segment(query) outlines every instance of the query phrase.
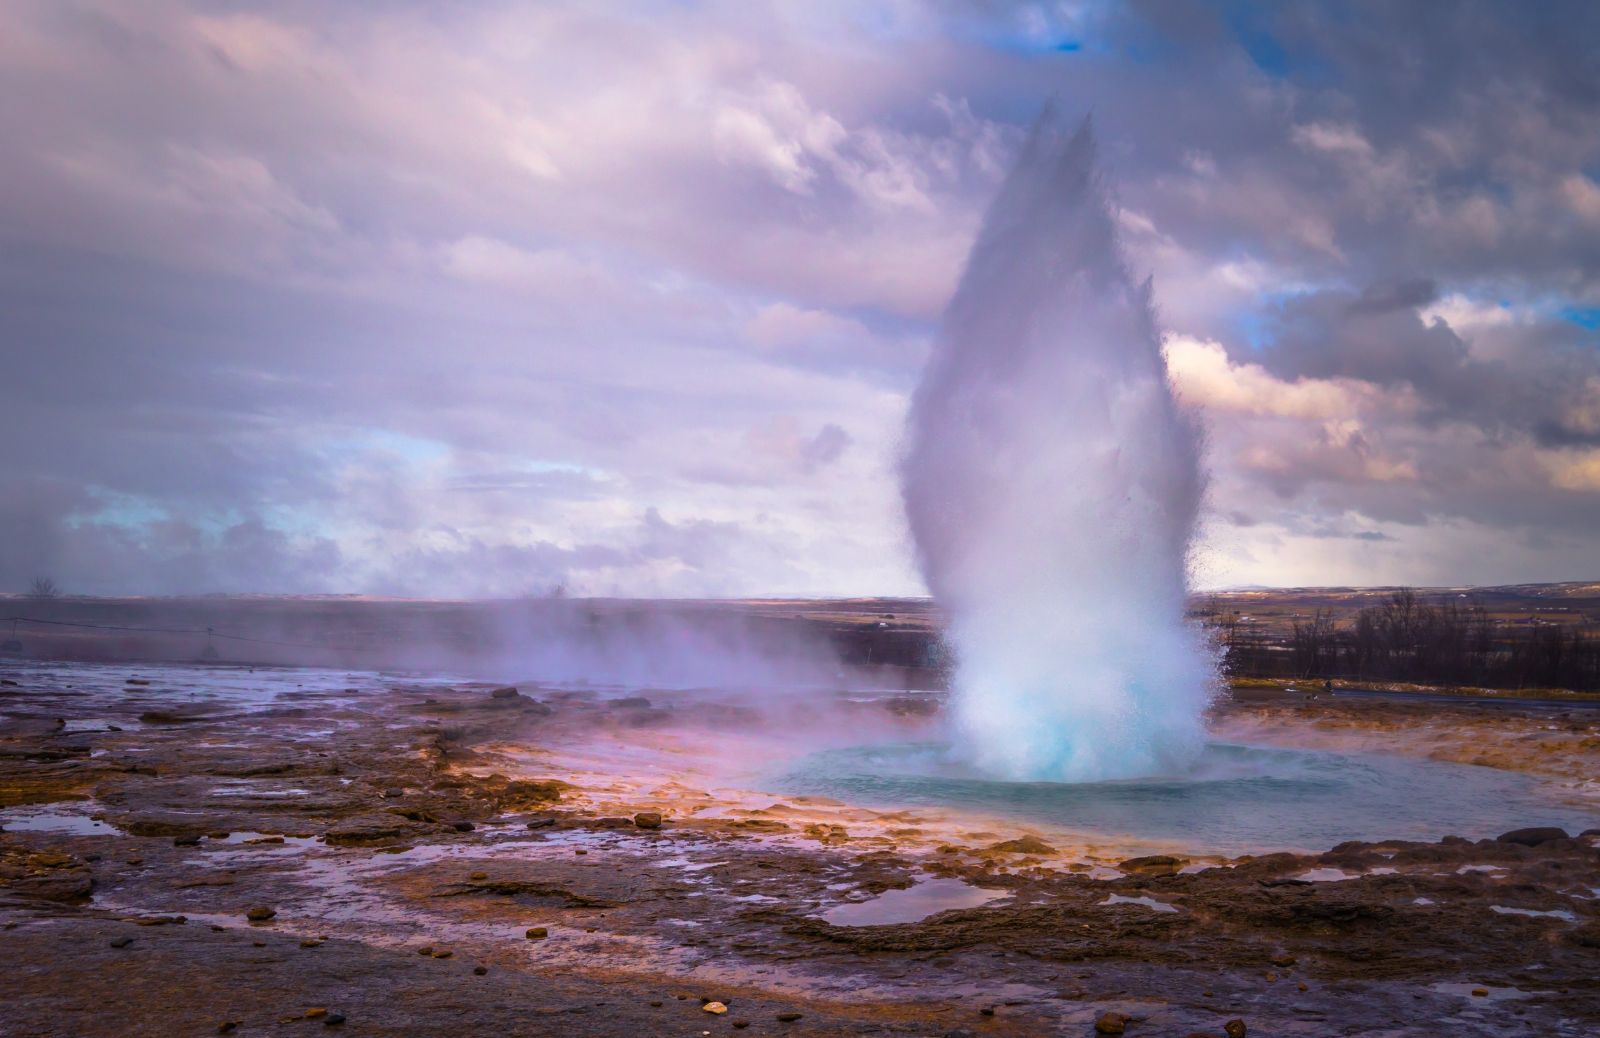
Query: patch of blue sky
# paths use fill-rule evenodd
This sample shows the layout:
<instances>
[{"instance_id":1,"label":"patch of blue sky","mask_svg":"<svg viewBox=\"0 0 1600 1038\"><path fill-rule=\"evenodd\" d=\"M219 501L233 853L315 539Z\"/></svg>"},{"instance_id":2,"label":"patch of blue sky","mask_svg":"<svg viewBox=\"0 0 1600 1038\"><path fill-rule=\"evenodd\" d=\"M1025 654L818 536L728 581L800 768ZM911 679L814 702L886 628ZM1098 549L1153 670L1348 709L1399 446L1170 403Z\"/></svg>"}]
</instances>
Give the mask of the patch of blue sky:
<instances>
[{"instance_id":1,"label":"patch of blue sky","mask_svg":"<svg viewBox=\"0 0 1600 1038\"><path fill-rule=\"evenodd\" d=\"M66 519L67 525L75 527L91 524L113 525L129 528L137 528L172 519L172 512L152 498L122 493L103 488L91 488L90 492L95 500L95 506L70 514Z\"/></svg>"},{"instance_id":2,"label":"patch of blue sky","mask_svg":"<svg viewBox=\"0 0 1600 1038\"><path fill-rule=\"evenodd\" d=\"M1275 313L1287 302L1330 286L1319 286L1307 283L1289 283L1257 294L1250 303L1235 310L1230 321L1238 338L1254 351L1259 352L1271 347L1275 341L1272 332Z\"/></svg>"},{"instance_id":3,"label":"patch of blue sky","mask_svg":"<svg viewBox=\"0 0 1600 1038\"><path fill-rule=\"evenodd\" d=\"M1592 306L1567 305L1559 308L1555 314L1561 319L1591 331L1600 331L1600 307Z\"/></svg>"},{"instance_id":4,"label":"patch of blue sky","mask_svg":"<svg viewBox=\"0 0 1600 1038\"><path fill-rule=\"evenodd\" d=\"M1282 15L1284 8L1276 4L1263 4L1249 0L1236 0L1225 5L1223 18L1238 44L1255 67L1266 75L1279 79L1288 79L1307 84L1327 84L1335 78L1334 69L1317 54L1303 47L1291 48L1271 27L1271 20ZM1336 10L1324 15L1332 20L1341 17Z\"/></svg>"},{"instance_id":5,"label":"patch of blue sky","mask_svg":"<svg viewBox=\"0 0 1600 1038\"><path fill-rule=\"evenodd\" d=\"M450 456L451 448L446 444L436 440L382 428L374 427L328 442L325 451L333 455L361 454L377 451L397 456L413 464L426 464L440 461Z\"/></svg>"}]
</instances>

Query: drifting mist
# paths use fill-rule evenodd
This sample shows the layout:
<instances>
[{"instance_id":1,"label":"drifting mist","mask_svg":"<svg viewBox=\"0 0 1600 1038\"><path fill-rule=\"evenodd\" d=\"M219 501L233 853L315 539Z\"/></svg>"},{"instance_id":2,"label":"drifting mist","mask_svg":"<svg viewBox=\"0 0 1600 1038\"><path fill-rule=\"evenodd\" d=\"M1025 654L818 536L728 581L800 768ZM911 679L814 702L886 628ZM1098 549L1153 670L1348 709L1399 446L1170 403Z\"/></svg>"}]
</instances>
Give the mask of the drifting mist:
<instances>
[{"instance_id":1,"label":"drifting mist","mask_svg":"<svg viewBox=\"0 0 1600 1038\"><path fill-rule=\"evenodd\" d=\"M1197 429L1172 398L1147 285L1135 283L1125 268L1103 187L1094 168L1095 145L1088 124L1070 134L1052 113L1045 114L986 215L912 405L902 490L922 569L933 594L950 613L949 641L956 655L951 708L958 750L980 768L1005 777L1074 780L1150 774L1183 764L1197 752L1214 669L1196 632L1183 623L1187 557L1202 489Z\"/></svg>"}]
</instances>

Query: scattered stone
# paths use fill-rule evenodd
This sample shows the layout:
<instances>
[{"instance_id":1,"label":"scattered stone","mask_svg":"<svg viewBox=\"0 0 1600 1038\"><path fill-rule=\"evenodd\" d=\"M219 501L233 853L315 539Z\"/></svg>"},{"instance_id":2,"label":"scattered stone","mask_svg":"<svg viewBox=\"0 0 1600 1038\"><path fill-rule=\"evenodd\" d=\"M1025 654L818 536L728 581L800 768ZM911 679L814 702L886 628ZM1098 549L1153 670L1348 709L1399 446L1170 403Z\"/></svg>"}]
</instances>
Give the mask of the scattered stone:
<instances>
[{"instance_id":1,"label":"scattered stone","mask_svg":"<svg viewBox=\"0 0 1600 1038\"><path fill-rule=\"evenodd\" d=\"M495 700L507 700L517 698L520 694L517 688L513 686L508 686L495 689L491 692L491 698Z\"/></svg>"},{"instance_id":2,"label":"scattered stone","mask_svg":"<svg viewBox=\"0 0 1600 1038\"><path fill-rule=\"evenodd\" d=\"M436 959L447 959L453 957L453 951L448 949L439 949L432 952L432 957Z\"/></svg>"},{"instance_id":3,"label":"scattered stone","mask_svg":"<svg viewBox=\"0 0 1600 1038\"><path fill-rule=\"evenodd\" d=\"M217 1031L223 1034L231 1033L239 1027L242 1021L234 1020L222 1021L218 1026Z\"/></svg>"},{"instance_id":4,"label":"scattered stone","mask_svg":"<svg viewBox=\"0 0 1600 1038\"><path fill-rule=\"evenodd\" d=\"M306 1019L316 1019L328 1015L329 1010L322 1007L314 1007L306 1010L302 1017Z\"/></svg>"},{"instance_id":5,"label":"scattered stone","mask_svg":"<svg viewBox=\"0 0 1600 1038\"><path fill-rule=\"evenodd\" d=\"M423 956L431 956L434 950L432 946L423 946L418 948L418 953Z\"/></svg>"},{"instance_id":6,"label":"scattered stone","mask_svg":"<svg viewBox=\"0 0 1600 1038\"><path fill-rule=\"evenodd\" d=\"M199 844L201 839L199 835L182 835L174 837L173 846L195 846Z\"/></svg>"},{"instance_id":7,"label":"scattered stone","mask_svg":"<svg viewBox=\"0 0 1600 1038\"><path fill-rule=\"evenodd\" d=\"M1269 960L1272 964L1281 968L1286 968L1295 965L1297 960L1295 956L1285 953L1280 953L1274 956Z\"/></svg>"},{"instance_id":8,"label":"scattered stone","mask_svg":"<svg viewBox=\"0 0 1600 1038\"><path fill-rule=\"evenodd\" d=\"M502 810L521 810L537 805L559 800L565 790L572 788L571 784L555 779L535 780L520 779L508 781L494 793Z\"/></svg>"},{"instance_id":9,"label":"scattered stone","mask_svg":"<svg viewBox=\"0 0 1600 1038\"><path fill-rule=\"evenodd\" d=\"M133 942L133 938L126 936L120 936L109 941L109 946L113 948L124 948L128 946Z\"/></svg>"},{"instance_id":10,"label":"scattered stone","mask_svg":"<svg viewBox=\"0 0 1600 1038\"><path fill-rule=\"evenodd\" d=\"M728 1008L723 1002L717 1001L708 1001L702 1007L703 1011L709 1013L716 1015L721 1015L728 1012Z\"/></svg>"},{"instance_id":11,"label":"scattered stone","mask_svg":"<svg viewBox=\"0 0 1600 1038\"><path fill-rule=\"evenodd\" d=\"M475 881L484 880L488 878L488 873L484 871L476 871L468 875L469 879Z\"/></svg>"},{"instance_id":12,"label":"scattered stone","mask_svg":"<svg viewBox=\"0 0 1600 1038\"><path fill-rule=\"evenodd\" d=\"M792 1011L786 1011L776 1014L776 1019L780 1022L794 1022L803 1018L803 1013Z\"/></svg>"},{"instance_id":13,"label":"scattered stone","mask_svg":"<svg viewBox=\"0 0 1600 1038\"><path fill-rule=\"evenodd\" d=\"M131 686L147 686L151 683L148 679L129 678L125 680L125 684Z\"/></svg>"},{"instance_id":14,"label":"scattered stone","mask_svg":"<svg viewBox=\"0 0 1600 1038\"><path fill-rule=\"evenodd\" d=\"M1168 855L1157 854L1131 858L1121 862L1117 867L1124 872L1139 873L1149 875L1171 875L1185 864L1187 860Z\"/></svg>"},{"instance_id":15,"label":"scattered stone","mask_svg":"<svg viewBox=\"0 0 1600 1038\"><path fill-rule=\"evenodd\" d=\"M346 1022L346 1018L344 1014L335 1012L330 1012L323 1020L325 1026L333 1027L342 1025Z\"/></svg>"},{"instance_id":16,"label":"scattered stone","mask_svg":"<svg viewBox=\"0 0 1600 1038\"><path fill-rule=\"evenodd\" d=\"M323 940L315 938L308 938L300 941L300 947L305 948L315 948L320 946L323 942Z\"/></svg>"},{"instance_id":17,"label":"scattered stone","mask_svg":"<svg viewBox=\"0 0 1600 1038\"><path fill-rule=\"evenodd\" d=\"M1106 1012L1096 1019L1095 1026L1096 1034L1111 1035L1121 1035L1126 1031L1127 1017L1122 1014L1114 1012Z\"/></svg>"},{"instance_id":18,"label":"scattered stone","mask_svg":"<svg viewBox=\"0 0 1600 1038\"><path fill-rule=\"evenodd\" d=\"M482 976L486 975L488 971L487 966L479 965L474 967L473 971L475 975Z\"/></svg>"},{"instance_id":19,"label":"scattered stone","mask_svg":"<svg viewBox=\"0 0 1600 1038\"><path fill-rule=\"evenodd\" d=\"M273 908L266 906L257 906L248 909L245 915L247 920L253 922L263 922L271 919L276 916L276 912Z\"/></svg>"},{"instance_id":20,"label":"scattered stone","mask_svg":"<svg viewBox=\"0 0 1600 1038\"><path fill-rule=\"evenodd\" d=\"M402 788L396 787L391 787L382 791L382 797L390 799L397 799L405 796L405 792Z\"/></svg>"},{"instance_id":21,"label":"scattered stone","mask_svg":"<svg viewBox=\"0 0 1600 1038\"><path fill-rule=\"evenodd\" d=\"M1530 827L1515 830L1502 834L1496 838L1496 842L1514 844L1533 847L1550 841L1570 839L1569 835L1563 829L1556 827Z\"/></svg>"},{"instance_id":22,"label":"scattered stone","mask_svg":"<svg viewBox=\"0 0 1600 1038\"><path fill-rule=\"evenodd\" d=\"M658 812L638 812L633 819L634 825L641 829L652 830L658 830L662 828L663 822L663 816Z\"/></svg>"},{"instance_id":23,"label":"scattered stone","mask_svg":"<svg viewBox=\"0 0 1600 1038\"><path fill-rule=\"evenodd\" d=\"M595 819L591 824L594 828L607 829L616 829L633 828L635 823L632 819L618 816L606 816Z\"/></svg>"},{"instance_id":24,"label":"scattered stone","mask_svg":"<svg viewBox=\"0 0 1600 1038\"><path fill-rule=\"evenodd\" d=\"M737 1019L731 1022L731 1026L735 1029L745 1029L749 1027L751 1022L747 1019Z\"/></svg>"},{"instance_id":25,"label":"scattered stone","mask_svg":"<svg viewBox=\"0 0 1600 1038\"><path fill-rule=\"evenodd\" d=\"M454 822L450 823L452 830L459 832L469 832L474 830L475 826L473 822L465 820L459 820Z\"/></svg>"},{"instance_id":26,"label":"scattered stone","mask_svg":"<svg viewBox=\"0 0 1600 1038\"><path fill-rule=\"evenodd\" d=\"M1228 1020L1224 1025L1224 1031L1228 1038L1244 1038L1247 1033L1247 1028L1245 1022L1241 1019Z\"/></svg>"},{"instance_id":27,"label":"scattered stone","mask_svg":"<svg viewBox=\"0 0 1600 1038\"><path fill-rule=\"evenodd\" d=\"M544 939L548 937L548 931L547 927L537 926L528 929L525 933L526 938L532 940Z\"/></svg>"},{"instance_id":28,"label":"scattered stone","mask_svg":"<svg viewBox=\"0 0 1600 1038\"><path fill-rule=\"evenodd\" d=\"M1489 993L1488 989L1481 987L1476 987L1471 990L1471 995L1475 997L1487 997Z\"/></svg>"},{"instance_id":29,"label":"scattered stone","mask_svg":"<svg viewBox=\"0 0 1600 1038\"><path fill-rule=\"evenodd\" d=\"M542 817L531 819L525 824L528 829L540 829L552 827L556 825L557 819L551 816Z\"/></svg>"},{"instance_id":30,"label":"scattered stone","mask_svg":"<svg viewBox=\"0 0 1600 1038\"><path fill-rule=\"evenodd\" d=\"M575 855L581 856L589 854L588 853L587 849L579 848L574 850Z\"/></svg>"}]
</instances>

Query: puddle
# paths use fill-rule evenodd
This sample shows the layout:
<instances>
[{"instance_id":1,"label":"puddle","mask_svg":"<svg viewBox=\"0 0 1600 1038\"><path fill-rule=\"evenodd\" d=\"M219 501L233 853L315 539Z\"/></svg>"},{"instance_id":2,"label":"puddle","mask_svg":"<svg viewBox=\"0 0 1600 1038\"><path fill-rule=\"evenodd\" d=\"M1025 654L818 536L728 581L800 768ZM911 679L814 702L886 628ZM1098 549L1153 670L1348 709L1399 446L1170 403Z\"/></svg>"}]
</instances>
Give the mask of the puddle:
<instances>
[{"instance_id":1,"label":"puddle","mask_svg":"<svg viewBox=\"0 0 1600 1038\"><path fill-rule=\"evenodd\" d=\"M1140 905L1158 912L1171 913L1178 913L1180 909L1170 904L1162 902L1147 896L1132 897L1114 894L1110 894L1106 901L1100 902L1101 906L1120 904Z\"/></svg>"},{"instance_id":2,"label":"puddle","mask_svg":"<svg viewBox=\"0 0 1600 1038\"><path fill-rule=\"evenodd\" d=\"M1535 910L1497 905L1492 905L1491 910L1497 914L1555 918L1572 923L1578 923L1577 916L1573 912L1564 909L1548 910Z\"/></svg>"},{"instance_id":3,"label":"puddle","mask_svg":"<svg viewBox=\"0 0 1600 1038\"><path fill-rule=\"evenodd\" d=\"M265 789L241 784L214 788L207 793L207 797L242 797L268 799L311 795L312 791L300 788L280 789Z\"/></svg>"},{"instance_id":4,"label":"puddle","mask_svg":"<svg viewBox=\"0 0 1600 1038\"><path fill-rule=\"evenodd\" d=\"M1337 868L1315 868L1299 874L1293 878L1314 882L1338 882L1359 878L1360 874L1354 873L1349 873Z\"/></svg>"},{"instance_id":5,"label":"puddle","mask_svg":"<svg viewBox=\"0 0 1600 1038\"><path fill-rule=\"evenodd\" d=\"M1457 874L1465 874L1477 872L1484 873L1490 873L1500 871L1504 871L1504 867L1495 865L1481 864L1464 865L1455 870Z\"/></svg>"},{"instance_id":6,"label":"puddle","mask_svg":"<svg viewBox=\"0 0 1600 1038\"><path fill-rule=\"evenodd\" d=\"M976 908L1011 896L1005 892L982 889L956 879L938 878L921 882L909 888L890 890L869 900L836 906L820 914L823 920L835 926L875 926L917 922L942 912L951 910Z\"/></svg>"},{"instance_id":7,"label":"puddle","mask_svg":"<svg viewBox=\"0 0 1600 1038\"><path fill-rule=\"evenodd\" d=\"M98 836L118 835L121 831L117 827L106 822L90 818L87 812L47 807L23 811L18 813L0 817L0 827L12 832L27 831L64 833L75 835Z\"/></svg>"},{"instance_id":8,"label":"puddle","mask_svg":"<svg viewBox=\"0 0 1600 1038\"><path fill-rule=\"evenodd\" d=\"M206 845L232 845L264 850L283 849L303 849L316 846L319 841L313 837L290 836L252 831L232 831L228 836L205 840Z\"/></svg>"}]
</instances>

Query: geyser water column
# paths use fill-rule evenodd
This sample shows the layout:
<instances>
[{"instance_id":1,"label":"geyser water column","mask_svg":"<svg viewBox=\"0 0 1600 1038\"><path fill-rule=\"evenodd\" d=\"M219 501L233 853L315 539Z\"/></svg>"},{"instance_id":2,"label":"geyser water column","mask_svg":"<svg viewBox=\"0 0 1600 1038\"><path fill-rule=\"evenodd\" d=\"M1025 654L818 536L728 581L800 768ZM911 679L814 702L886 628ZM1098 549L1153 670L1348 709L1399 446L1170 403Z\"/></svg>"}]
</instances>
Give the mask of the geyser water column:
<instances>
[{"instance_id":1,"label":"geyser water column","mask_svg":"<svg viewBox=\"0 0 1600 1038\"><path fill-rule=\"evenodd\" d=\"M1125 268L1105 190L1095 171L1095 146L1088 122L1071 135L1052 113L1045 113L988 211L913 401L902 478L905 505L925 579L949 617L948 640L955 654L951 708L956 750L985 772L1008 778L1080 781L1154 774L1181 769L1203 746L1202 714L1214 683L1215 668L1199 634L1184 622L1188 550L1202 488L1197 429L1172 397L1146 282L1136 283Z\"/></svg>"}]
</instances>

